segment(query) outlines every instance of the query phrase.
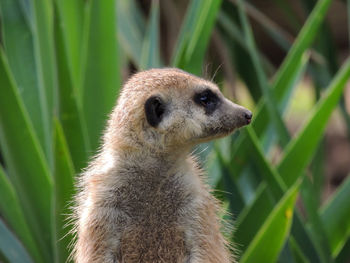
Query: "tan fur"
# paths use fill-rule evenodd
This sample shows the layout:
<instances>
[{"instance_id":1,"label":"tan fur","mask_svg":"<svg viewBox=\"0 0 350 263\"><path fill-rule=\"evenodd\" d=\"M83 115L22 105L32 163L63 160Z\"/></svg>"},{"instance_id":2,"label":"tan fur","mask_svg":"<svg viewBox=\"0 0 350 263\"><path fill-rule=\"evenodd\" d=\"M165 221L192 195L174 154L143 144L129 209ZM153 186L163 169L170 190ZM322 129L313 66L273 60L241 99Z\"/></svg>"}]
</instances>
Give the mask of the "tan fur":
<instances>
[{"instance_id":1,"label":"tan fur","mask_svg":"<svg viewBox=\"0 0 350 263\"><path fill-rule=\"evenodd\" d=\"M124 86L117 104L110 117L104 136L101 150L80 178L75 212L77 240L74 250L74 260L79 263L95 262L152 263L165 262L184 263L219 263L232 262L228 245L220 232L221 226L218 216L219 207L217 202L203 182L202 173L195 160L189 153L192 147L198 143L227 135L236 128L244 125L241 116L245 109L225 99L214 84L177 69L155 69L135 74ZM168 105L168 112L160 124L155 128L150 126L146 120L144 108L145 102L152 95L160 96ZM209 88L217 93L223 101L222 106L213 116L206 116L202 108L195 104L192 99L195 93L204 88Z\"/></svg>"}]
</instances>

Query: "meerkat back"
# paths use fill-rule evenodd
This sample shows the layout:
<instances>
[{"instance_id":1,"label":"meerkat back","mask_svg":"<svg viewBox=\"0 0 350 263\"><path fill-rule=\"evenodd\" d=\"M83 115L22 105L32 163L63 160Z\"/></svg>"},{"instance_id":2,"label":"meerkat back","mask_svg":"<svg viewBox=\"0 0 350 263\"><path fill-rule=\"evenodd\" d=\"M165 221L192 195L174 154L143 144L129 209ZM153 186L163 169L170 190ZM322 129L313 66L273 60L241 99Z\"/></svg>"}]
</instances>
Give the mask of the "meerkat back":
<instances>
[{"instance_id":1,"label":"meerkat back","mask_svg":"<svg viewBox=\"0 0 350 263\"><path fill-rule=\"evenodd\" d=\"M221 225L218 217L219 205L202 179L202 172L195 159L190 154L192 148L197 144L228 135L238 128L250 123L252 116L250 111L225 99L215 84L177 69L166 68L149 70L134 74L124 86L114 109L109 119L100 151L79 178L75 210L76 234L77 238L73 254L75 261L79 263L91 262L156 263L160 262L189 263L224 263L233 261L228 244L221 233Z\"/></svg>"}]
</instances>

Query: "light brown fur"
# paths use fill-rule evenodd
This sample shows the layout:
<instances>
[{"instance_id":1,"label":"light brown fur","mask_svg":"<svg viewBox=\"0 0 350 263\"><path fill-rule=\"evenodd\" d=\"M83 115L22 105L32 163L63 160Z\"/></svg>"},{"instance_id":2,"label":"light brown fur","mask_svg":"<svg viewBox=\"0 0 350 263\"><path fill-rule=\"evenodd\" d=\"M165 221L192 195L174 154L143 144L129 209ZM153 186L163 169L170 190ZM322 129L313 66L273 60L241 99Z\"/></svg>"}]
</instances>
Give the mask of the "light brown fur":
<instances>
[{"instance_id":1,"label":"light brown fur","mask_svg":"<svg viewBox=\"0 0 350 263\"><path fill-rule=\"evenodd\" d=\"M130 263L172 262L177 263L224 263L232 261L227 241L222 237L220 220L217 215L219 210L219 204L210 193L207 185L203 183L202 173L195 160L189 153L192 147L198 143L227 135L239 126L243 126L241 113L247 110L224 99L218 89L214 84L177 69L154 69L136 74L124 85L117 104L110 117L104 136L101 150L80 178L75 210L77 241L74 250L74 260L79 263L96 262L113 263L117 262ZM223 102L218 112L209 117L192 100L193 94L204 87L208 87L219 95ZM146 120L144 107L146 99L153 95L161 96L169 107L164 119L156 128L149 125Z\"/></svg>"}]
</instances>

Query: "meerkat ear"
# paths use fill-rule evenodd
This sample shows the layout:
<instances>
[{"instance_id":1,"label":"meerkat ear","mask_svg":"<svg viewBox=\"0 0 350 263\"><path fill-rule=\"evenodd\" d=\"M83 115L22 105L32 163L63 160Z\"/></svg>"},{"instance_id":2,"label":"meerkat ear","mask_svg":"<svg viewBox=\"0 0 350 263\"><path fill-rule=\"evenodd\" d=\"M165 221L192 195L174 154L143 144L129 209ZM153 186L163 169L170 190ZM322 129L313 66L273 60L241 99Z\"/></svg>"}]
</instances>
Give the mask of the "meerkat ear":
<instances>
[{"instance_id":1,"label":"meerkat ear","mask_svg":"<svg viewBox=\"0 0 350 263\"><path fill-rule=\"evenodd\" d=\"M148 98L146 102L145 103L145 112L148 123L153 127L156 127L161 121L163 117L163 115L165 111L165 105L161 99L162 98L160 98L156 96L151 96L153 97Z\"/></svg>"}]
</instances>

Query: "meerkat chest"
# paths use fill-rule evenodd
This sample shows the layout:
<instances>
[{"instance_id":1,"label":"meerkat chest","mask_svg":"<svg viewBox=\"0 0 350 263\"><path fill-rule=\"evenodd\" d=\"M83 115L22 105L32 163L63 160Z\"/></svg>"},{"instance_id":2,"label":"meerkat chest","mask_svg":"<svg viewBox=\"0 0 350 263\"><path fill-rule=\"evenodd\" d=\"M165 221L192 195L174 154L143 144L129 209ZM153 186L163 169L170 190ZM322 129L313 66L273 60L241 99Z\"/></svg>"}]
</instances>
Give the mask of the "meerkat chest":
<instances>
[{"instance_id":1,"label":"meerkat chest","mask_svg":"<svg viewBox=\"0 0 350 263\"><path fill-rule=\"evenodd\" d=\"M194 197L191 188L181 176L177 175L172 176L139 178L139 180L134 180L118 188L116 195L116 200L115 207L128 215L128 222L125 226L121 235L120 258L121 262L184 262L189 253L186 244L186 229L181 223L192 209Z\"/></svg>"},{"instance_id":2,"label":"meerkat chest","mask_svg":"<svg viewBox=\"0 0 350 263\"><path fill-rule=\"evenodd\" d=\"M115 198L113 206L127 214L131 221L139 223L144 222L153 222L159 225L163 222L168 224L177 220L181 215L181 211L193 202L193 191L191 191L191 186L187 185L180 175L154 177L146 176L140 176L135 178L131 178L121 186L116 188L114 198Z\"/></svg>"}]
</instances>

